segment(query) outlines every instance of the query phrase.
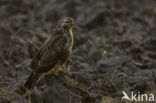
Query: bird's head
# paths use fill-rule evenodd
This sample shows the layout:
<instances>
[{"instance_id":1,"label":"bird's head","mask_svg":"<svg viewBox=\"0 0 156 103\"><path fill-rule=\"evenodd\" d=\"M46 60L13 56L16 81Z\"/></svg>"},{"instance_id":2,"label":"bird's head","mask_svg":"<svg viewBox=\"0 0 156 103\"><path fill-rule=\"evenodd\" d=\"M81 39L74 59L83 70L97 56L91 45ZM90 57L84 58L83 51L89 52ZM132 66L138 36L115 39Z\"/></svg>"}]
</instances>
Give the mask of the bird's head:
<instances>
[{"instance_id":1,"label":"bird's head","mask_svg":"<svg viewBox=\"0 0 156 103\"><path fill-rule=\"evenodd\" d=\"M72 28L74 24L74 20L72 18L68 17L64 17L60 19L57 24L57 27L65 30Z\"/></svg>"}]
</instances>

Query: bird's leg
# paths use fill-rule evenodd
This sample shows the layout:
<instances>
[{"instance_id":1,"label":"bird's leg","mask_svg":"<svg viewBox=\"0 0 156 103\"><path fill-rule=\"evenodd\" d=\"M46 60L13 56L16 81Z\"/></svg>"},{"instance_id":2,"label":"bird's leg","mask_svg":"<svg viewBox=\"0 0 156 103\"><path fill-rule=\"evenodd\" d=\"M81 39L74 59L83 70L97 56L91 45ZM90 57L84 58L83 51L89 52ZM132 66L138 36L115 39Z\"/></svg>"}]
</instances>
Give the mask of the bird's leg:
<instances>
[{"instance_id":1,"label":"bird's leg","mask_svg":"<svg viewBox=\"0 0 156 103\"><path fill-rule=\"evenodd\" d=\"M48 75L53 74L57 76L61 70L62 71L64 70L60 67L56 67L54 68L47 73L45 74Z\"/></svg>"},{"instance_id":2,"label":"bird's leg","mask_svg":"<svg viewBox=\"0 0 156 103\"><path fill-rule=\"evenodd\" d=\"M47 73L43 73L40 77L47 75L51 75L52 74L56 76L58 76L59 72L64 72L64 70L63 69L59 67L56 67L52 69L48 72ZM38 82L40 79L39 77L39 79Z\"/></svg>"},{"instance_id":3,"label":"bird's leg","mask_svg":"<svg viewBox=\"0 0 156 103\"><path fill-rule=\"evenodd\" d=\"M37 81L37 84L39 82L41 78L40 77L42 76L40 76Z\"/></svg>"},{"instance_id":4,"label":"bird's leg","mask_svg":"<svg viewBox=\"0 0 156 103\"><path fill-rule=\"evenodd\" d=\"M61 68L57 68L54 73L54 75L58 76L59 72L63 72L65 71Z\"/></svg>"},{"instance_id":5,"label":"bird's leg","mask_svg":"<svg viewBox=\"0 0 156 103\"><path fill-rule=\"evenodd\" d=\"M30 90L26 88L26 92L28 96L28 103L31 103L31 94Z\"/></svg>"}]
</instances>

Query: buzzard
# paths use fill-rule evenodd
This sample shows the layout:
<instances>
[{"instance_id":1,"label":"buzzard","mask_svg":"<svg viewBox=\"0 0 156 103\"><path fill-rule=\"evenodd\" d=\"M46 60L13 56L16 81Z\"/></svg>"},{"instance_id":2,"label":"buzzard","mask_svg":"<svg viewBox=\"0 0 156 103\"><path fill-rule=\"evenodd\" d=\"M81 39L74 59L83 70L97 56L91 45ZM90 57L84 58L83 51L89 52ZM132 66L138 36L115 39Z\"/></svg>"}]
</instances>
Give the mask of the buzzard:
<instances>
[{"instance_id":1,"label":"buzzard","mask_svg":"<svg viewBox=\"0 0 156 103\"><path fill-rule=\"evenodd\" d=\"M24 87L28 90L32 89L37 83L38 82L40 77L47 74L52 73L57 73L66 63L67 62L72 51L73 43L73 37L72 28L74 24L74 20L72 18L68 17L62 17L57 23L57 25L54 31L43 44L40 48L36 54L33 58L31 63L29 66L30 71L31 69L31 74L25 84Z\"/></svg>"}]
</instances>

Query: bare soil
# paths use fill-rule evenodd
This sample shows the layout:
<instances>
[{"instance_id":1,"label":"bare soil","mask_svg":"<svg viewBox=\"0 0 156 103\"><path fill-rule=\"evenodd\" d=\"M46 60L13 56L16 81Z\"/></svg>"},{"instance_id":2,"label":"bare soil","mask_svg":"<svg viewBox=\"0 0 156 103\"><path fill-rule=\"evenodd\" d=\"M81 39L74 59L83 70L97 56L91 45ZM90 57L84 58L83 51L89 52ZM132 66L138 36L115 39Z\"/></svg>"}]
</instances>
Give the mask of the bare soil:
<instances>
[{"instance_id":1,"label":"bare soil","mask_svg":"<svg viewBox=\"0 0 156 103\"><path fill-rule=\"evenodd\" d=\"M74 46L71 61L68 62L65 69L73 79L86 86L91 87L91 94L97 96L101 97L121 97L123 90L127 92L134 91L144 93L150 91L155 91L156 85L156 0L74 0L8 0L0 0L0 103L27 103L27 98L18 92L16 91L24 84L30 73L27 68L31 62L32 58L38 49L55 28L57 22L61 17L68 16L74 18L76 23L75 27L73 28L74 38ZM40 83L36 87L32 95L32 103L80 103L83 98L82 96L74 93L68 88L65 87L51 76L48 76L41 79ZM87 103L92 103L94 102L88 99Z\"/></svg>"}]
</instances>

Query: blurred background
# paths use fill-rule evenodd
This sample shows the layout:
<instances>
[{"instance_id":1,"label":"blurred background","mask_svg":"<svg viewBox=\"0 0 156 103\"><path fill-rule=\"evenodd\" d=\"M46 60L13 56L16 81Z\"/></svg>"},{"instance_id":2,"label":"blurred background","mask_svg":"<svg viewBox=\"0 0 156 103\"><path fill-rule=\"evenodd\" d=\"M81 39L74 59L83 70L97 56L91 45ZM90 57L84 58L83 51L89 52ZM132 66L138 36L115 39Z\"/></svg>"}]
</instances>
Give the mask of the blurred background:
<instances>
[{"instance_id":1,"label":"blurred background","mask_svg":"<svg viewBox=\"0 0 156 103\"><path fill-rule=\"evenodd\" d=\"M74 46L71 59L73 63L69 62L66 66L66 68L72 78L81 83L92 88L91 93L100 97L99 99L101 103L119 103L122 96L122 92L123 90L129 93L132 91L144 93L150 92L151 93L155 93L156 83L156 0L0 0L0 103L27 103L27 99L22 97L21 93L15 92L27 79L30 73L27 68L33 57L38 49L55 28L57 22L61 17L68 16L74 18L76 26L73 28L74 38ZM36 88L32 96L32 103L82 103L82 96L74 93L55 80L50 76L43 78ZM87 100L87 103L93 103L95 102Z\"/></svg>"}]
</instances>

